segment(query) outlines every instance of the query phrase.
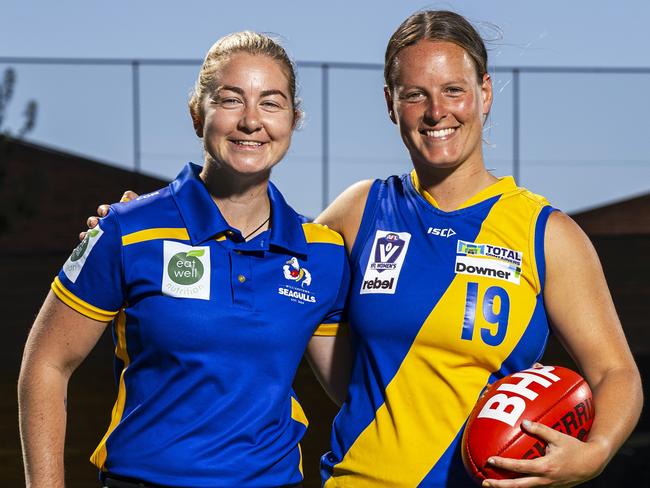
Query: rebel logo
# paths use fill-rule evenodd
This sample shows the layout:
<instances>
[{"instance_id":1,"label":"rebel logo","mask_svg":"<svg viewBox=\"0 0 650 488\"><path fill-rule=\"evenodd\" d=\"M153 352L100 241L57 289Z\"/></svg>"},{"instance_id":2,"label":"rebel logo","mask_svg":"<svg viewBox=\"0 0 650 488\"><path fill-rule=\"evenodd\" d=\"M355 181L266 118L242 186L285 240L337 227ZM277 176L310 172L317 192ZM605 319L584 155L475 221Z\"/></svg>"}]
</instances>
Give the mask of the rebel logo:
<instances>
[{"instance_id":1,"label":"rebel logo","mask_svg":"<svg viewBox=\"0 0 650 488\"><path fill-rule=\"evenodd\" d=\"M173 255L169 262L167 269L168 274L172 281L181 285L192 285L198 282L202 277L204 273L204 268L199 258L205 254L204 250L200 249L190 251L186 253L181 252Z\"/></svg>"}]
</instances>

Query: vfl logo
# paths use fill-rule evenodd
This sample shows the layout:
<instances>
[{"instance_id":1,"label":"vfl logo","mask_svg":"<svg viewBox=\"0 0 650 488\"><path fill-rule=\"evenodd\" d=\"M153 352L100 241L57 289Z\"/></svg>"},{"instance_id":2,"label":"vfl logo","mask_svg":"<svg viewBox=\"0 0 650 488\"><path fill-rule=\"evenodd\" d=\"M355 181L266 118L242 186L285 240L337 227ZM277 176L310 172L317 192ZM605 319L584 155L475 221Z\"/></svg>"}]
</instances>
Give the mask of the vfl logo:
<instances>
[{"instance_id":1,"label":"vfl logo","mask_svg":"<svg viewBox=\"0 0 650 488\"><path fill-rule=\"evenodd\" d=\"M377 239L376 242L374 255L375 259L370 268L376 270L380 273L386 270L397 268L396 261L404 247L405 241L399 237L399 235L395 233L388 233L385 237Z\"/></svg>"},{"instance_id":2,"label":"vfl logo","mask_svg":"<svg viewBox=\"0 0 650 488\"><path fill-rule=\"evenodd\" d=\"M286 279L294 281L299 283L303 286L309 286L311 283L311 275L309 271L305 268L301 267L296 257L292 257L283 267L284 276Z\"/></svg>"},{"instance_id":3,"label":"vfl logo","mask_svg":"<svg viewBox=\"0 0 650 488\"><path fill-rule=\"evenodd\" d=\"M386 294L394 294L396 289L397 283L406 254L410 240L411 234L404 232L397 232L377 230L371 251L369 257L367 267L362 281L360 293L363 294L373 293Z\"/></svg>"}]
</instances>

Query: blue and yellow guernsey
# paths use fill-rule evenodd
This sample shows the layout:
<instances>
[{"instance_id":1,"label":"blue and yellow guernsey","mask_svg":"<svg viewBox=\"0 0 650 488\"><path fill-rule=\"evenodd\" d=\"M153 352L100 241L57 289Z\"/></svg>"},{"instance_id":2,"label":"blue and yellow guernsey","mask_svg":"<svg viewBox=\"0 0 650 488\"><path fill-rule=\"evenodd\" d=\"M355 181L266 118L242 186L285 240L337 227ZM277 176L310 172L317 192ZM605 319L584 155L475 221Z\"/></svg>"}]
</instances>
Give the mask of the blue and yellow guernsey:
<instances>
[{"instance_id":1,"label":"blue and yellow guernsey","mask_svg":"<svg viewBox=\"0 0 650 488\"><path fill-rule=\"evenodd\" d=\"M72 254L51 287L59 298L78 312L101 322L113 319L118 393L108 430L90 460L102 471L163 486L194 487L274 487L302 481L300 442L308 422L292 389L293 377L311 335L334 335L340 321L349 282L349 270L341 236L325 227L309 223L290 208L272 184L269 189L272 211L272 229L247 242L225 221L198 176L201 167L189 164L168 187L125 204L112 205L110 212Z\"/></svg>"},{"instance_id":2,"label":"blue and yellow guernsey","mask_svg":"<svg viewBox=\"0 0 650 488\"><path fill-rule=\"evenodd\" d=\"M485 386L500 377L528 367L542 355L549 332L542 296L544 277L544 255L543 244L545 225L552 208L545 199L515 185L513 178L505 177L472 198L457 210L445 213L419 184L415 173L373 183L351 257L352 278L348 310L350 326L356 354L348 396L333 426L332 451L321 458L324 487L469 487L475 485L465 473L460 456L459 445L465 421Z\"/></svg>"}]
</instances>

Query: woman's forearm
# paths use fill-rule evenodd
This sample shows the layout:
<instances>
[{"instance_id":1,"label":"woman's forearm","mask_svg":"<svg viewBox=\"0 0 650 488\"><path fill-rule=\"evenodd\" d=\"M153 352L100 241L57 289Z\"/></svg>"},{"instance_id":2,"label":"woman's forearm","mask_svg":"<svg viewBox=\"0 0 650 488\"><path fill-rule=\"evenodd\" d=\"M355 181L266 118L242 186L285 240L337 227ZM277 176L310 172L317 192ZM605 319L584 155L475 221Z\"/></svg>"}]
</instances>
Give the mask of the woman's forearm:
<instances>
[{"instance_id":1,"label":"woman's forearm","mask_svg":"<svg viewBox=\"0 0 650 488\"><path fill-rule=\"evenodd\" d=\"M18 385L19 421L27 488L64 488L64 449L66 425L66 395L68 379L66 375L54 366L26 357L23 363Z\"/></svg>"}]
</instances>

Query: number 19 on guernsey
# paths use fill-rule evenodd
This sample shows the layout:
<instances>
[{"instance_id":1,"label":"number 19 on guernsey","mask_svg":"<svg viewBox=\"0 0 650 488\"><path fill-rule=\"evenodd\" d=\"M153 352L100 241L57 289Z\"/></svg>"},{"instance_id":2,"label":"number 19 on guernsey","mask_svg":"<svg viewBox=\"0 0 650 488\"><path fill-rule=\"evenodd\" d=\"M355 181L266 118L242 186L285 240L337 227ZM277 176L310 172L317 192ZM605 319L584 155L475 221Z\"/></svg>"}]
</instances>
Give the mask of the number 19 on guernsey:
<instances>
[{"instance_id":1,"label":"number 19 on guernsey","mask_svg":"<svg viewBox=\"0 0 650 488\"><path fill-rule=\"evenodd\" d=\"M492 286L488 288L482 296L480 296L478 283L470 281L467 285L467 289L464 319L461 337L464 340L472 340L474 336L477 308L480 309L484 319L490 324L495 324L496 328L481 327L480 332L481 340L486 344L492 346L497 346L502 343L505 338L508 324L510 306L510 302L508 294L506 290L498 286ZM495 312L496 306L498 304L498 312Z\"/></svg>"}]
</instances>

